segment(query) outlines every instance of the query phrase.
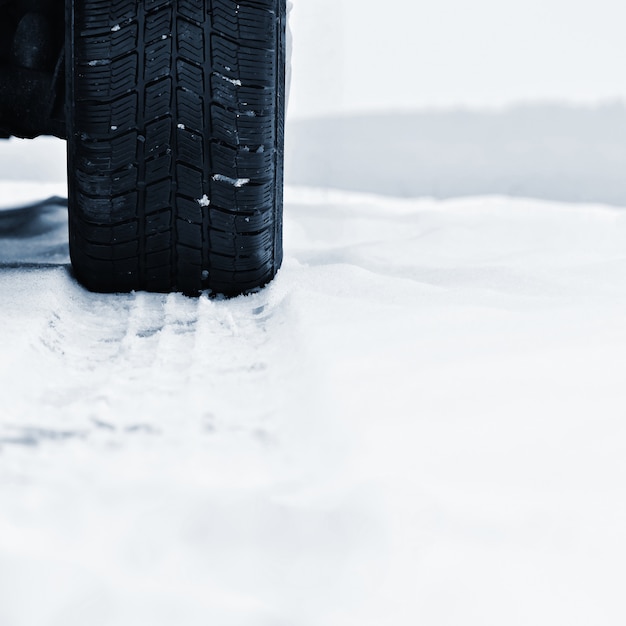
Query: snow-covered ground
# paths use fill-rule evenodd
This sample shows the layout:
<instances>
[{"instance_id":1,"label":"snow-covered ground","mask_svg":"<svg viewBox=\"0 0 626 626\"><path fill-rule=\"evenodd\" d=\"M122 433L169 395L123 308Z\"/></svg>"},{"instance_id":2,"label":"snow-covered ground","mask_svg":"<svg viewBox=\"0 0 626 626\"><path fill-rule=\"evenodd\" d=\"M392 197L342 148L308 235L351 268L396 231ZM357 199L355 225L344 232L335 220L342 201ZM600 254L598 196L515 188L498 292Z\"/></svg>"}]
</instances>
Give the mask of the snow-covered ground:
<instances>
[{"instance_id":1,"label":"snow-covered ground","mask_svg":"<svg viewBox=\"0 0 626 626\"><path fill-rule=\"evenodd\" d=\"M86 292L73 279L68 263L63 179L32 164L19 171L23 146L2 145L0 170L13 179L0 181L0 625L5 626L382 626L623 625L626 549L626 324L626 213L618 207L494 196L447 199L407 199L293 186L286 189L285 266L276 280L260 293L227 301L153 294L99 295ZM63 160L57 144L42 142L36 157L46 164Z\"/></svg>"}]
</instances>

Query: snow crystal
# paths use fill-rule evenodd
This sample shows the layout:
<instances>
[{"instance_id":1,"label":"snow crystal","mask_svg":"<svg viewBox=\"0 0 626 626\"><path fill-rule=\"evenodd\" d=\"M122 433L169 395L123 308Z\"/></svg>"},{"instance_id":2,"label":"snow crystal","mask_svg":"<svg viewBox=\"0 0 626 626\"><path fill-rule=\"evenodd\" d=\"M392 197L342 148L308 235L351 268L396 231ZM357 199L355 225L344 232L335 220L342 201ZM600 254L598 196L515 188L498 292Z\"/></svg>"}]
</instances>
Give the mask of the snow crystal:
<instances>
[{"instance_id":1,"label":"snow crystal","mask_svg":"<svg viewBox=\"0 0 626 626\"><path fill-rule=\"evenodd\" d=\"M235 187L240 188L250 183L251 179L247 178L233 178L220 174L216 174L212 176L213 181L225 182L234 186Z\"/></svg>"},{"instance_id":2,"label":"snow crystal","mask_svg":"<svg viewBox=\"0 0 626 626\"><path fill-rule=\"evenodd\" d=\"M111 28L111 32L116 32L120 30L121 28L122 27L118 24Z\"/></svg>"},{"instance_id":3,"label":"snow crystal","mask_svg":"<svg viewBox=\"0 0 626 626\"><path fill-rule=\"evenodd\" d=\"M222 74L218 74L219 77L228 82L236 86L242 86L242 84L241 80L237 79L232 79Z\"/></svg>"},{"instance_id":4,"label":"snow crystal","mask_svg":"<svg viewBox=\"0 0 626 626\"><path fill-rule=\"evenodd\" d=\"M198 204L203 207L207 207L210 205L210 201L207 195L205 193L201 198L197 199Z\"/></svg>"}]
</instances>

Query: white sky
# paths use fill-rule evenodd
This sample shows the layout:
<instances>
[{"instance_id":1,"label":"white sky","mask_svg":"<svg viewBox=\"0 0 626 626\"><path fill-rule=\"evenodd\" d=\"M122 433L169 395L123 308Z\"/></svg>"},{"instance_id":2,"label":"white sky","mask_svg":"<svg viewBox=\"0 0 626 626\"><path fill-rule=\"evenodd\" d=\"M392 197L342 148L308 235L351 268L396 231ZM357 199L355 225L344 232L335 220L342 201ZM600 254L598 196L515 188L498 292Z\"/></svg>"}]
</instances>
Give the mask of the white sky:
<instances>
[{"instance_id":1,"label":"white sky","mask_svg":"<svg viewBox=\"0 0 626 626\"><path fill-rule=\"evenodd\" d=\"M290 113L294 117L305 117L328 113L440 106L497 106L520 101L553 100L581 102L595 102L626 98L626 4L621 0L466 0L396 0L389 2L374 0L295 0L291 26L294 33L294 74Z\"/></svg>"}]
</instances>

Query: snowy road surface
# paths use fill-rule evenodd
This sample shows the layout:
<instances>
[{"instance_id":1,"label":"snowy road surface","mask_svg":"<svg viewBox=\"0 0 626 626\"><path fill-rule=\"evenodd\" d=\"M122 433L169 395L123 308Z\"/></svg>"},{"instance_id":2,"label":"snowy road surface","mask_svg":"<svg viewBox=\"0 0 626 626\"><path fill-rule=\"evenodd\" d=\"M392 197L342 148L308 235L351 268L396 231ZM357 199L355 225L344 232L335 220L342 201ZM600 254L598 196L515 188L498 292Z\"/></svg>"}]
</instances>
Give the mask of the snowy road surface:
<instances>
[{"instance_id":1,"label":"snowy road surface","mask_svg":"<svg viewBox=\"0 0 626 626\"><path fill-rule=\"evenodd\" d=\"M382 626L623 625L626 547L626 212L618 208L494 197L447 200L408 200L302 188L287 189L284 268L272 285L256 294L227 301L169 295L95 295L74 282L68 264L62 184L2 181L0 221L0 624L8 626ZM30 206L29 198L52 198Z\"/></svg>"}]
</instances>

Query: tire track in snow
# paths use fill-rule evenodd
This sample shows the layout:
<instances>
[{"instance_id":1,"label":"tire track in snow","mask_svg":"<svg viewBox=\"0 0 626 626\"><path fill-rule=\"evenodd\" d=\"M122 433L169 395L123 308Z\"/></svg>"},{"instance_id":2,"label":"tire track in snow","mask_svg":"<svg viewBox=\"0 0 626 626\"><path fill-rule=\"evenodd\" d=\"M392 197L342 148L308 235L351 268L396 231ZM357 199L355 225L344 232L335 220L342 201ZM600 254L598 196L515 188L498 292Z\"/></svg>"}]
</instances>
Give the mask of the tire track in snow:
<instances>
[{"instance_id":1,"label":"tire track in snow","mask_svg":"<svg viewBox=\"0 0 626 626\"><path fill-rule=\"evenodd\" d=\"M298 350L294 327L279 318L290 314L283 306L284 296L274 297L272 289L234 300L212 300L205 296L195 299L176 294L139 293L114 295L95 294L84 291L62 267L37 272L37 288L13 296L16 311L22 316L11 358L14 363L10 400L0 412L0 442L35 444L48 439L104 437L119 444L127 433L166 433L190 431L204 435L229 432L267 442L272 439L271 422L297 376L292 357Z\"/></svg>"}]
</instances>

